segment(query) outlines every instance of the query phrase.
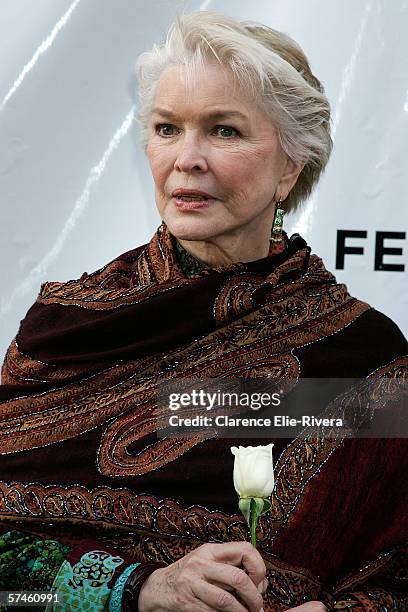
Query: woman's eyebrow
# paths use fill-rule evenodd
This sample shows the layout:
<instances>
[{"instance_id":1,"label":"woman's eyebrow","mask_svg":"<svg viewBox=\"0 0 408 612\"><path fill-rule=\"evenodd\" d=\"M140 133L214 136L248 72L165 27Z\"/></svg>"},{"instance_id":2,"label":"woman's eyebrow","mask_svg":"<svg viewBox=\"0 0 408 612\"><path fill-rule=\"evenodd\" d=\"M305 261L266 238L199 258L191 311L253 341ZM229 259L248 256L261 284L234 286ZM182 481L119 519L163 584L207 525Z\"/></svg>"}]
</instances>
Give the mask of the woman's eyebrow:
<instances>
[{"instance_id":1,"label":"woman's eyebrow","mask_svg":"<svg viewBox=\"0 0 408 612\"><path fill-rule=\"evenodd\" d=\"M217 119L234 118L239 118L244 120L248 120L247 116L239 111L233 110L220 110L209 112L204 115L206 119ZM152 113L158 114L169 119L178 119L178 115L170 110L158 107L152 108Z\"/></svg>"}]
</instances>

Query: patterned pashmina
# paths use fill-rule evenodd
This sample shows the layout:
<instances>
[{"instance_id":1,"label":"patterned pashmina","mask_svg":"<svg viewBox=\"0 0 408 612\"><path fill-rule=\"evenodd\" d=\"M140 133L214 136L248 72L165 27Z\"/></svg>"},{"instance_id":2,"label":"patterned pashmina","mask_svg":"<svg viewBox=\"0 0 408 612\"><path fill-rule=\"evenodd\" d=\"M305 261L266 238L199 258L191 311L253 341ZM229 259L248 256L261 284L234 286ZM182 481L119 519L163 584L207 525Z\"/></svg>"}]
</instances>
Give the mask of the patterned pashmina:
<instances>
[{"instance_id":1,"label":"patterned pashmina","mask_svg":"<svg viewBox=\"0 0 408 612\"><path fill-rule=\"evenodd\" d=\"M176 378L234 378L367 377L404 378L407 368L407 344L396 326L386 317L348 294L298 234L287 238L264 259L212 269L192 260L162 223L150 243L122 255L98 271L67 283L45 282L35 303L29 310L3 364L0 399L0 520L5 538L25 538L18 530L58 542L54 555L71 556L53 575L62 590L100 589L95 597L104 602L132 564L170 564L202 543L248 539L245 523L239 514L231 480L233 459L228 447L235 441L216 439L206 432L190 437L157 437L165 420L157 401L157 385ZM268 569L269 588L264 598L266 610L280 611L308 600L323 600L330 609L377 610L377 605L400 611L407 601L403 581L406 498L402 487L406 480L406 445L403 439L345 439L331 430L309 428L295 439L275 439L276 481L271 512L260 520L258 543ZM104 576L93 586L83 578L85 568L96 562L95 575ZM72 575L77 563L83 568L77 582ZM266 442L240 440L241 445Z\"/></svg>"}]
</instances>

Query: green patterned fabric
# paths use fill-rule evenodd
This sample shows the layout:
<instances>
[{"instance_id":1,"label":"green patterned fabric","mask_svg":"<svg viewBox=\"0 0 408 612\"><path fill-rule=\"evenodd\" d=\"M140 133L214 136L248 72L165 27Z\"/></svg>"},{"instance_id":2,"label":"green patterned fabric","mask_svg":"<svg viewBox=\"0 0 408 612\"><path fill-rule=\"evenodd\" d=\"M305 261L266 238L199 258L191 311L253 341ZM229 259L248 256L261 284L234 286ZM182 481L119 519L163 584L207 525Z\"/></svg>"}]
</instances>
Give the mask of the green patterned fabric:
<instances>
[{"instance_id":1,"label":"green patterned fabric","mask_svg":"<svg viewBox=\"0 0 408 612\"><path fill-rule=\"evenodd\" d=\"M116 581L112 589L109 600L109 612L121 612L122 597L125 586L128 579L130 575L141 563L135 563L128 566L122 573Z\"/></svg>"},{"instance_id":2,"label":"green patterned fabric","mask_svg":"<svg viewBox=\"0 0 408 612\"><path fill-rule=\"evenodd\" d=\"M70 548L54 540L44 540L35 535L25 534L18 531L10 531L0 534L0 590L49 590L52 583L59 569L70 551Z\"/></svg>"},{"instance_id":3,"label":"green patterned fabric","mask_svg":"<svg viewBox=\"0 0 408 612\"><path fill-rule=\"evenodd\" d=\"M72 552L71 547L54 540L13 530L0 533L0 591L58 591L60 604L49 603L46 607L25 607L24 610L39 610L72 612L86 610L93 612L101 612L108 609L110 596L112 589L109 584L114 578L116 571L125 561L122 557L113 555L103 550L90 550L84 552L78 562L71 565L69 559ZM0 610L6 610L9 608L0 604ZM118 578L115 584L120 583ZM131 569L135 568L135 563Z\"/></svg>"},{"instance_id":4,"label":"green patterned fabric","mask_svg":"<svg viewBox=\"0 0 408 612\"><path fill-rule=\"evenodd\" d=\"M23 533L15 530L0 533L0 590L7 591L50 591L53 581L65 559L70 553L70 547L50 539L45 540L36 535ZM45 607L29 607L23 607L26 612L33 611L38 612ZM0 610L9 610L10 606L0 605Z\"/></svg>"},{"instance_id":5,"label":"green patterned fabric","mask_svg":"<svg viewBox=\"0 0 408 612\"><path fill-rule=\"evenodd\" d=\"M52 588L60 594L64 612L86 611L93 612L102 612L108 605L111 589L108 585L115 573L118 566L124 563L123 558L98 550L85 552L77 563L73 566L67 560L62 564L53 583ZM61 611L61 605L54 604L47 607L47 611Z\"/></svg>"},{"instance_id":6,"label":"green patterned fabric","mask_svg":"<svg viewBox=\"0 0 408 612\"><path fill-rule=\"evenodd\" d=\"M176 241L176 246L175 251L178 262L185 276L190 277L197 274L201 273L205 269L210 267L193 257L191 254L186 251L178 241Z\"/></svg>"}]
</instances>

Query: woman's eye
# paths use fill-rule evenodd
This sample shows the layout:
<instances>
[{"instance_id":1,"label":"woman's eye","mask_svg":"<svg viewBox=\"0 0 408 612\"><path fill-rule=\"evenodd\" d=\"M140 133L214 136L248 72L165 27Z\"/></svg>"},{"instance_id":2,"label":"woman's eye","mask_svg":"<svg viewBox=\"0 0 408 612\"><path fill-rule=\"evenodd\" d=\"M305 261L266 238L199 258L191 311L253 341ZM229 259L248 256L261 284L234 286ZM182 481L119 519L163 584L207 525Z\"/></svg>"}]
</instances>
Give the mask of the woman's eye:
<instances>
[{"instance_id":1,"label":"woman's eye","mask_svg":"<svg viewBox=\"0 0 408 612\"><path fill-rule=\"evenodd\" d=\"M225 139L234 137L239 135L239 131L234 128L226 126L216 126L214 129L215 132L223 138Z\"/></svg>"},{"instance_id":2,"label":"woman's eye","mask_svg":"<svg viewBox=\"0 0 408 612\"><path fill-rule=\"evenodd\" d=\"M163 137L167 137L175 135L176 131L176 127L170 124L159 124L155 126L155 130L157 134Z\"/></svg>"},{"instance_id":3,"label":"woman's eye","mask_svg":"<svg viewBox=\"0 0 408 612\"><path fill-rule=\"evenodd\" d=\"M155 131L159 136L164 137L171 137L179 133L175 125L169 124L157 124L155 127ZM219 136L223 139L227 139L239 136L239 132L234 128L227 126L216 126L214 129L214 133Z\"/></svg>"}]
</instances>

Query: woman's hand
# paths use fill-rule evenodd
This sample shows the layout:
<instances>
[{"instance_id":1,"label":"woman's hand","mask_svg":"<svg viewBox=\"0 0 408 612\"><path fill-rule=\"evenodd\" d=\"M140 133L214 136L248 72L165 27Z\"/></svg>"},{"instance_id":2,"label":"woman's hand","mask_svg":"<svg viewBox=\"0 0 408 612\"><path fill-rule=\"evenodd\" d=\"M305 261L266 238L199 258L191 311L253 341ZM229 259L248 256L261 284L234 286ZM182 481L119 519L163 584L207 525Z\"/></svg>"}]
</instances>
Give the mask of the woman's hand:
<instances>
[{"instance_id":1,"label":"woman's hand","mask_svg":"<svg viewBox=\"0 0 408 612\"><path fill-rule=\"evenodd\" d=\"M285 612L327 612L327 608L326 607L322 602L316 601L311 601L297 607L289 609Z\"/></svg>"},{"instance_id":2,"label":"woman's hand","mask_svg":"<svg viewBox=\"0 0 408 612\"><path fill-rule=\"evenodd\" d=\"M157 570L151 574L144 584L139 595L138 612L212 612L220 610L227 612L258 612L263 608L263 602L261 594L264 590L266 569L263 559L257 550L247 541L216 544L208 543L200 546L169 566Z\"/></svg>"}]
</instances>

